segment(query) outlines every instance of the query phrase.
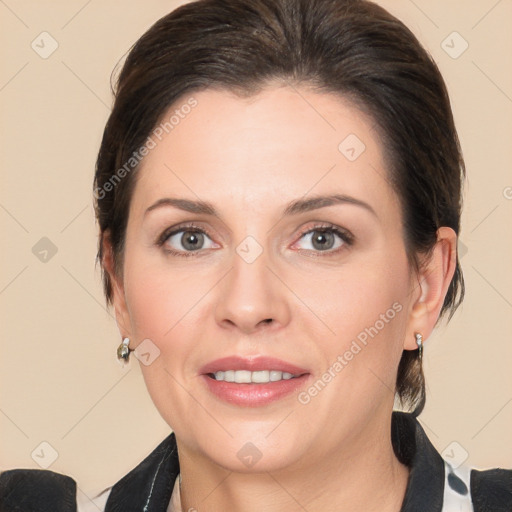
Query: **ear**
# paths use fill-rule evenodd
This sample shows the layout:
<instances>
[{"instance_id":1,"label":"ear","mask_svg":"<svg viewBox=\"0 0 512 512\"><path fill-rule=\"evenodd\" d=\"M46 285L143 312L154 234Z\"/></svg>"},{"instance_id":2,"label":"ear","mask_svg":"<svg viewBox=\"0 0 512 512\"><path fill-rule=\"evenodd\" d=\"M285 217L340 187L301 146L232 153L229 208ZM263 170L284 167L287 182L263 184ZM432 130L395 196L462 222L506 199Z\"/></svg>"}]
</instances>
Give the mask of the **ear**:
<instances>
[{"instance_id":1,"label":"ear","mask_svg":"<svg viewBox=\"0 0 512 512\"><path fill-rule=\"evenodd\" d=\"M431 335L439 316L448 289L455 271L457 260L457 236L453 229L448 227L440 227L437 232L437 242L429 259L423 265L414 283L412 292L414 299L411 309L404 345L404 350L417 350L417 346L414 333L421 333L424 341Z\"/></svg>"},{"instance_id":2,"label":"ear","mask_svg":"<svg viewBox=\"0 0 512 512\"><path fill-rule=\"evenodd\" d=\"M131 338L131 325L129 311L126 302L122 277L115 271L113 251L111 241L110 232L107 230L102 236L102 265L104 269L109 275L112 288L112 301L115 312L115 317L118 328L122 338L128 337Z\"/></svg>"}]
</instances>

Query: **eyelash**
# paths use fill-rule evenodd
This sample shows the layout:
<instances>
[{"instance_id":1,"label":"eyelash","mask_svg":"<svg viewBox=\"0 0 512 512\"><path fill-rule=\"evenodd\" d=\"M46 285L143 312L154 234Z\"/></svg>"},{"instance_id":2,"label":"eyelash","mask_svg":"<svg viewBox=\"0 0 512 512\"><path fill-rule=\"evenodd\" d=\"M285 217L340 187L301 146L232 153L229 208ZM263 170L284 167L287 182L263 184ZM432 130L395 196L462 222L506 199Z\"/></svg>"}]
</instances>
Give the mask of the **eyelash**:
<instances>
[{"instance_id":1,"label":"eyelash","mask_svg":"<svg viewBox=\"0 0 512 512\"><path fill-rule=\"evenodd\" d=\"M354 242L354 237L349 231L342 229L332 224L326 223L321 224L317 224L301 232L299 236L299 240L305 235L315 231L326 233L333 233L339 236L344 244L335 250L325 251L312 251L317 254L313 257L321 256L323 252L326 256L336 254L346 246L351 246ZM201 233L206 235L210 238L212 238L207 230L192 223L188 223L164 231L157 240L157 245L162 248L167 240L172 236L178 233L188 231L195 233ZM174 256L185 257L193 256L202 251L176 251L164 247L164 251ZM309 250L301 250L302 251L311 252Z\"/></svg>"}]
</instances>

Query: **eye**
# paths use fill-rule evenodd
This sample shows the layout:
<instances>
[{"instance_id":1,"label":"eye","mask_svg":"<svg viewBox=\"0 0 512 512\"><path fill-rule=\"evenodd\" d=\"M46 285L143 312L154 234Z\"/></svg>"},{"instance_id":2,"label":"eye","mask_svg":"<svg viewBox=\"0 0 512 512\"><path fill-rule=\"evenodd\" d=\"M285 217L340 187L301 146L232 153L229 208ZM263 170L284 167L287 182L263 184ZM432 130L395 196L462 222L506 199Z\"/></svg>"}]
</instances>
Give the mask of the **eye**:
<instances>
[{"instance_id":1,"label":"eye","mask_svg":"<svg viewBox=\"0 0 512 512\"><path fill-rule=\"evenodd\" d=\"M166 252L173 255L186 257L195 255L205 249L211 249L221 247L213 241L204 229L192 224L188 224L171 228L163 232L157 241L157 245L162 246ZM353 235L349 232L336 226L321 224L313 227L302 233L300 239L306 239L311 248L307 247L299 248L301 250L317 252L330 254L337 253L345 247L353 244Z\"/></svg>"},{"instance_id":2,"label":"eye","mask_svg":"<svg viewBox=\"0 0 512 512\"><path fill-rule=\"evenodd\" d=\"M335 253L339 252L338 249L352 245L353 241L353 236L348 232L342 229L332 225L318 225L320 226L315 226L302 234L300 238L306 240L310 247L301 248L305 250L318 252Z\"/></svg>"},{"instance_id":3,"label":"eye","mask_svg":"<svg viewBox=\"0 0 512 512\"><path fill-rule=\"evenodd\" d=\"M198 227L194 225L188 225L184 226L179 226L166 231L162 234L157 244L163 246L165 251L174 255L187 257L195 254L192 254L203 249L215 248L219 246L213 242L204 229ZM209 241L206 247L204 243Z\"/></svg>"}]
</instances>

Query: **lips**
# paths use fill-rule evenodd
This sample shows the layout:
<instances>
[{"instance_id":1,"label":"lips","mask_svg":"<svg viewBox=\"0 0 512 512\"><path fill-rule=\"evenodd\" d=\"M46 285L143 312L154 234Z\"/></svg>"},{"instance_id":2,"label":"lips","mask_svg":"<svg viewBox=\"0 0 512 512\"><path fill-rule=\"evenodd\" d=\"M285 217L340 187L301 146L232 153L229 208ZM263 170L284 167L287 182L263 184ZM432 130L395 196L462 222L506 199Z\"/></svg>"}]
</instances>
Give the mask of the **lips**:
<instances>
[{"instance_id":1,"label":"lips","mask_svg":"<svg viewBox=\"0 0 512 512\"><path fill-rule=\"evenodd\" d=\"M252 358L245 358L238 356L230 356L213 361L203 366L198 372L203 375L214 374L219 371L223 372L231 370L246 370L251 372L262 371L278 371L298 376L309 373L308 370L276 358L260 356Z\"/></svg>"},{"instance_id":2,"label":"lips","mask_svg":"<svg viewBox=\"0 0 512 512\"><path fill-rule=\"evenodd\" d=\"M246 358L235 356L214 360L200 369L201 379L210 394L232 406L245 407L262 407L290 396L308 383L311 374L305 369L293 364L274 358L261 356ZM241 379L245 382L231 382L221 379L216 379L215 374L232 373L252 375L253 379ZM281 378L286 374L290 377L260 382L254 382L254 376L259 373L266 374L267 372L275 377L282 373Z\"/></svg>"}]
</instances>

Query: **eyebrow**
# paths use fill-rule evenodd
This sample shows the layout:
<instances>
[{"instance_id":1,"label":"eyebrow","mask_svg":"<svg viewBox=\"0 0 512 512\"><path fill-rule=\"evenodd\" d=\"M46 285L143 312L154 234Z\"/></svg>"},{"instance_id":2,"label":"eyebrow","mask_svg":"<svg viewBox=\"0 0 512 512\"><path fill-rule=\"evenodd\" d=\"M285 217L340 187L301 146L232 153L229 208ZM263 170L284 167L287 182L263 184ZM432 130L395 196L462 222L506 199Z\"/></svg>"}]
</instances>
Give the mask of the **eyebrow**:
<instances>
[{"instance_id":1,"label":"eyebrow","mask_svg":"<svg viewBox=\"0 0 512 512\"><path fill-rule=\"evenodd\" d=\"M359 199L349 196L341 194L325 195L314 196L307 199L299 199L292 201L286 205L282 212L282 216L289 216L304 213L318 209L335 205L344 204L349 204L361 207L377 217L375 210L367 203ZM220 214L211 203L200 200L192 200L181 198L166 197L158 200L147 209L144 215L156 209L163 207L173 207L191 213L209 215L221 218Z\"/></svg>"}]
</instances>

